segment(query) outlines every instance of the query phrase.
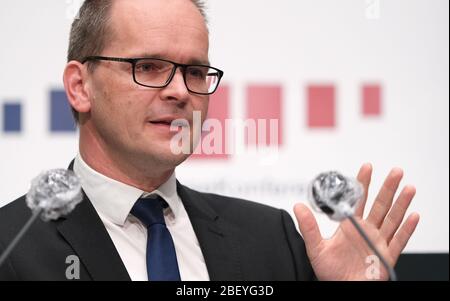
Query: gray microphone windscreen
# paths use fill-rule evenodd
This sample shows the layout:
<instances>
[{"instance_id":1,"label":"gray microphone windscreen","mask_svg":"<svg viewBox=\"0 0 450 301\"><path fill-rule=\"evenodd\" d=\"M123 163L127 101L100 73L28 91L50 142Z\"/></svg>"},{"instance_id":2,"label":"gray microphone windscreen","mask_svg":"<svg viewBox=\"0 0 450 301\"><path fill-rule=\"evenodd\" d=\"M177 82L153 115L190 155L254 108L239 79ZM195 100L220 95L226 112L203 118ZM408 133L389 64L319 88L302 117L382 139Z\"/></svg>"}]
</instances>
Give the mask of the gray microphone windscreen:
<instances>
[{"instance_id":1,"label":"gray microphone windscreen","mask_svg":"<svg viewBox=\"0 0 450 301\"><path fill-rule=\"evenodd\" d=\"M356 206L362 197L364 192L363 186L356 179L348 178L335 171L320 173L310 184L308 190L308 198L314 209L315 209L328 215L332 220L341 221L354 213Z\"/></svg>"},{"instance_id":2,"label":"gray microphone windscreen","mask_svg":"<svg viewBox=\"0 0 450 301\"><path fill-rule=\"evenodd\" d=\"M26 202L29 208L34 212L41 211L41 217L44 221L55 220L70 213L83 199L80 178L72 171L64 169L54 169L42 173L33 180L29 191L26 196Z\"/></svg>"}]
</instances>

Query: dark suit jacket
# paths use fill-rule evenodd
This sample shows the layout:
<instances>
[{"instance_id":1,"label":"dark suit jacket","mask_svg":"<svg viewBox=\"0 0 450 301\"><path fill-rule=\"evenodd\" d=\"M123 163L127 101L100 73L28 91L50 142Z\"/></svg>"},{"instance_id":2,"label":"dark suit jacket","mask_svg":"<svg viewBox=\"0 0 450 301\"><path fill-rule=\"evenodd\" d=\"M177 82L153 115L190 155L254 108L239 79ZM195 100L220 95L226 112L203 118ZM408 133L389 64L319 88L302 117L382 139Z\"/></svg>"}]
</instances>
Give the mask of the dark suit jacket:
<instances>
[{"instance_id":1,"label":"dark suit jacket","mask_svg":"<svg viewBox=\"0 0 450 301\"><path fill-rule=\"evenodd\" d=\"M197 192L177 183L178 191L188 214L200 244L209 274L211 280L311 280L314 276L309 260L306 254L304 242L297 231L289 214L285 211L243 200L216 195ZM72 262L66 263L66 258L71 255L76 255L80 260L80 280L130 280L128 273L107 231L89 199L85 196L84 201L77 206L71 214L56 221L45 222L37 220L0 270L0 280L66 280L66 270ZM32 214L26 205L25 198L21 198L0 209L0 254L6 247Z\"/></svg>"}]
</instances>

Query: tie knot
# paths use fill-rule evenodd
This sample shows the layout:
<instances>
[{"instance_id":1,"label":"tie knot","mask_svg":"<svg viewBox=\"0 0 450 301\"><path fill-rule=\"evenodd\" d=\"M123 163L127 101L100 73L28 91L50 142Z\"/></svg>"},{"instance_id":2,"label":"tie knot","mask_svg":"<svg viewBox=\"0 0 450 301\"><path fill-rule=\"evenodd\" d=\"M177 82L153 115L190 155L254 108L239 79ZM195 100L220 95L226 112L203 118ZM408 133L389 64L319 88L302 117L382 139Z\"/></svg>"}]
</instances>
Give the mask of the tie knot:
<instances>
[{"instance_id":1,"label":"tie knot","mask_svg":"<svg viewBox=\"0 0 450 301\"><path fill-rule=\"evenodd\" d=\"M148 228L155 224L160 224L165 225L164 215L163 214L163 210L166 206L164 199L159 196L152 198L141 198L136 202L131 211L132 214L137 218Z\"/></svg>"}]
</instances>

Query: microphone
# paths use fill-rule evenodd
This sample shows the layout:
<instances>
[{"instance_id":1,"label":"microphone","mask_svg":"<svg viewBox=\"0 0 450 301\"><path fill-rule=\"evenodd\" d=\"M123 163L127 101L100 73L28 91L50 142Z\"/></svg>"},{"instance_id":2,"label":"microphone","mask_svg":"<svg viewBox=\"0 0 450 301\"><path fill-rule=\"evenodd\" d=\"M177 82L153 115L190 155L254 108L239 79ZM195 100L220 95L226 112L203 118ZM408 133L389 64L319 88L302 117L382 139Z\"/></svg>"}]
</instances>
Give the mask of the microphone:
<instances>
[{"instance_id":1,"label":"microphone","mask_svg":"<svg viewBox=\"0 0 450 301\"><path fill-rule=\"evenodd\" d=\"M0 268L15 247L23 237L37 218L40 216L43 221L47 222L51 220L56 220L62 216L68 215L83 199L81 188L81 182L78 176L72 171L64 169L54 169L42 173L32 180L31 186L26 196L26 204L32 210L32 215L27 222L8 246L0 257Z\"/></svg>"},{"instance_id":2,"label":"microphone","mask_svg":"<svg viewBox=\"0 0 450 301\"><path fill-rule=\"evenodd\" d=\"M361 183L355 179L346 177L335 171L320 173L310 184L308 188L308 198L314 209L319 212L325 213L331 219L339 222L348 218L353 225L366 242L370 248L380 260L387 270L391 281L396 281L397 277L395 271L387 262L353 216L357 206L361 199L364 193L364 189Z\"/></svg>"}]
</instances>

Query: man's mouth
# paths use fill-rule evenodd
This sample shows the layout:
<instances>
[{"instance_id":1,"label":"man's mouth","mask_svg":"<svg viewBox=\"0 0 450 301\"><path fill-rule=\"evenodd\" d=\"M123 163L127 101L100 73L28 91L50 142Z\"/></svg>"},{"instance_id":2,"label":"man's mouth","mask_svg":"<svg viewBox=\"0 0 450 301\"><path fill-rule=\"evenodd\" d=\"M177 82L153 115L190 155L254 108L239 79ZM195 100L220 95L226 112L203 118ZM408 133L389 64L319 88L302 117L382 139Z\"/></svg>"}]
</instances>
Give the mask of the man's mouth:
<instances>
[{"instance_id":1,"label":"man's mouth","mask_svg":"<svg viewBox=\"0 0 450 301\"><path fill-rule=\"evenodd\" d=\"M163 125L170 126L171 124L171 122L167 121L150 121L151 124L159 125Z\"/></svg>"},{"instance_id":2,"label":"man's mouth","mask_svg":"<svg viewBox=\"0 0 450 301\"><path fill-rule=\"evenodd\" d=\"M160 126L164 126L171 127L169 126L180 127L188 127L189 125L189 121L185 119L181 118L176 118L171 117L167 118L163 118L151 120L148 122L151 124Z\"/></svg>"}]
</instances>

